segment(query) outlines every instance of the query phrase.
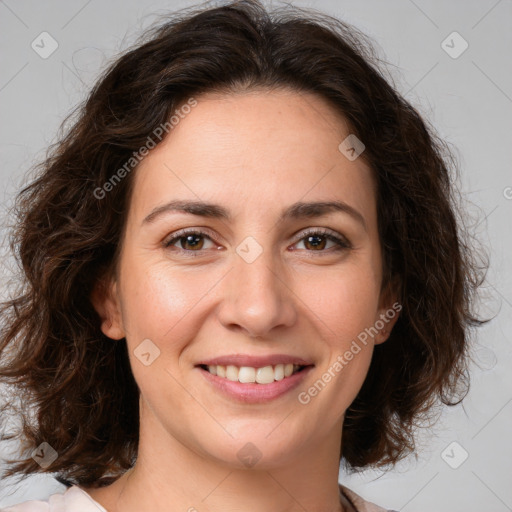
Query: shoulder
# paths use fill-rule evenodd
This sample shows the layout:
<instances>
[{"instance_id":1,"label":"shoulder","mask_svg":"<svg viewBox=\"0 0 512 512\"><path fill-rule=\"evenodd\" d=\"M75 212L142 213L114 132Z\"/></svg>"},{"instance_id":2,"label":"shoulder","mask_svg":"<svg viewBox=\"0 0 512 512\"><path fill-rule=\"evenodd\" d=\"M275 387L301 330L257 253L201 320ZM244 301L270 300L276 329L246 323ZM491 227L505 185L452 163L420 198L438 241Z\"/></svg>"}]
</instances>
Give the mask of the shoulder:
<instances>
[{"instance_id":1,"label":"shoulder","mask_svg":"<svg viewBox=\"0 0 512 512\"><path fill-rule=\"evenodd\" d=\"M358 512L396 512L381 507L373 503L367 501L353 491L344 486L339 483L340 490L344 495L349 500L356 510Z\"/></svg>"},{"instance_id":2,"label":"shoulder","mask_svg":"<svg viewBox=\"0 0 512 512\"><path fill-rule=\"evenodd\" d=\"M96 502L84 491L77 486L72 486L63 493L53 494L46 501L34 500L26 501L22 503L4 508L0 509L0 512L107 512L100 504Z\"/></svg>"}]
</instances>

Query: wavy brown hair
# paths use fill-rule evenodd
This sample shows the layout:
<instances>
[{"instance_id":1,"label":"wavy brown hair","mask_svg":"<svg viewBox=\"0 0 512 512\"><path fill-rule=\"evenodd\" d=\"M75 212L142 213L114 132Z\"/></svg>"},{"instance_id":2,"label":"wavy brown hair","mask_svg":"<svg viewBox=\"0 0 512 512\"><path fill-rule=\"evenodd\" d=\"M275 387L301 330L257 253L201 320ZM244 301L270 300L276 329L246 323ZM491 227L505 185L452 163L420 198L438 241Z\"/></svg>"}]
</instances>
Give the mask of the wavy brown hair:
<instances>
[{"instance_id":1,"label":"wavy brown hair","mask_svg":"<svg viewBox=\"0 0 512 512\"><path fill-rule=\"evenodd\" d=\"M258 88L270 91L279 88L321 96L346 119L351 131L367 146L362 157L374 172L377 185L378 229L383 252L383 287L395 283L403 310L387 342L375 347L368 376L345 416L340 457L349 470L393 465L414 449L414 431L419 422L432 417L435 404L457 404L468 392L469 343L473 327L483 323L473 312L474 299L484 277L484 267L478 264L464 223L454 181L458 172L454 155L413 106L400 95L383 69L370 39L349 24L322 13L290 6L269 12L256 0L242 0L215 8L195 7L179 11L146 32L134 47L115 60L102 75L61 136L50 148L45 161L35 168L37 176L19 192L13 207L15 218L10 244L20 267L19 287L1 307L0 378L12 395L3 403L2 418L14 415L21 420L17 428L2 427L3 438L21 441L20 458L8 461L7 475L53 472L62 483L92 486L107 486L136 462L139 430L139 391L131 371L125 342L108 339L100 329L100 320L89 298L95 284L115 271L136 168L104 194L95 193L129 160L187 99L208 92L234 93ZM44 470L31 457L32 450L45 441L57 451L59 457Z\"/></svg>"}]
</instances>

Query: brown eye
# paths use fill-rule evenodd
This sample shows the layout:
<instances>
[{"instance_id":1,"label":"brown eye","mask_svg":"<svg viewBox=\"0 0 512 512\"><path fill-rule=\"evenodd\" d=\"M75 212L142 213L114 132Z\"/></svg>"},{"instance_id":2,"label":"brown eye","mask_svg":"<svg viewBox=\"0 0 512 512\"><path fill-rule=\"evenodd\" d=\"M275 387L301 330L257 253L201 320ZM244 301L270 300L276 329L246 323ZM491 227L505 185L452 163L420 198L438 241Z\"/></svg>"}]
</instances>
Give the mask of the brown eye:
<instances>
[{"instance_id":1,"label":"brown eye","mask_svg":"<svg viewBox=\"0 0 512 512\"><path fill-rule=\"evenodd\" d=\"M177 240L181 243L181 248L186 249L202 249L205 241L201 239L201 235L195 234L190 234L183 237L181 237Z\"/></svg>"},{"instance_id":2,"label":"brown eye","mask_svg":"<svg viewBox=\"0 0 512 512\"><path fill-rule=\"evenodd\" d=\"M187 232L180 232L174 235L171 239L167 240L164 244L166 248L174 246L179 250L190 252L198 252L205 249L205 239L212 241L211 239L206 233L199 231L189 231Z\"/></svg>"},{"instance_id":3,"label":"brown eye","mask_svg":"<svg viewBox=\"0 0 512 512\"><path fill-rule=\"evenodd\" d=\"M351 244L343 237L335 235L327 231L309 231L298 241L304 243L304 246L308 252L332 252L352 248ZM334 243L334 248L331 246L326 249L333 249L333 251L325 250L328 242Z\"/></svg>"},{"instance_id":4,"label":"brown eye","mask_svg":"<svg viewBox=\"0 0 512 512\"><path fill-rule=\"evenodd\" d=\"M322 235L311 235L304 238L305 242L304 243L306 248L311 248L314 250L323 250L325 247L327 243L327 237L326 237Z\"/></svg>"}]
</instances>

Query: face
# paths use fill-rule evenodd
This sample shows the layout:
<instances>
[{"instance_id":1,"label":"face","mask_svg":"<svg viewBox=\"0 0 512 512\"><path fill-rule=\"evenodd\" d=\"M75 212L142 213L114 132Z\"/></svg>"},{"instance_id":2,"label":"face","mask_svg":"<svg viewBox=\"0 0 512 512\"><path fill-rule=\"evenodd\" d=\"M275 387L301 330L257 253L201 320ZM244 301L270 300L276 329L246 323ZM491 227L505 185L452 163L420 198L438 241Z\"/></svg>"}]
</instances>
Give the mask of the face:
<instances>
[{"instance_id":1,"label":"face","mask_svg":"<svg viewBox=\"0 0 512 512\"><path fill-rule=\"evenodd\" d=\"M320 97L292 92L254 91L236 95L197 96L197 104L171 131L169 136L147 155L136 170L117 276L109 285L110 294L94 303L103 319L102 332L114 339L126 338L133 373L141 392L141 432L172 440L206 458L237 466L247 464L246 456L260 458L260 467L281 465L327 441L339 442L344 412L356 396L366 376L374 345L385 340L386 333L364 336L394 304L381 295L382 258L377 229L376 192L371 170L360 157L350 161L337 147L350 133L342 118ZM185 211L169 204L176 201L214 204ZM337 202L338 207L318 208L307 204ZM392 320L384 327L389 333ZM289 376L290 366L297 371Z\"/></svg>"}]
</instances>

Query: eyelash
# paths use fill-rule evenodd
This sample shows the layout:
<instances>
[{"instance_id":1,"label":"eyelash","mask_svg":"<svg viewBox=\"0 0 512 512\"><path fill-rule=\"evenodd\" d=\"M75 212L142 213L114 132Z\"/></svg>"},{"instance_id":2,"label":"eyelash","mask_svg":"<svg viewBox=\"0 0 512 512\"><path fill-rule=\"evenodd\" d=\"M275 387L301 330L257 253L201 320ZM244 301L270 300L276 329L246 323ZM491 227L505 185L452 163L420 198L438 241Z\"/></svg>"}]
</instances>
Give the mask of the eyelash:
<instances>
[{"instance_id":1,"label":"eyelash","mask_svg":"<svg viewBox=\"0 0 512 512\"><path fill-rule=\"evenodd\" d=\"M317 251L305 249L314 256L322 256L323 254L341 251L351 249L352 247L351 243L344 237L335 235L330 231L324 228L312 228L301 233L302 237L295 242L296 243L300 242L310 236L321 236L337 244L337 247L331 248L333 250L323 250ZM164 248L170 248L174 242L178 241L187 235L192 234L206 237L213 242L213 238L210 233L199 229L185 229L177 232L169 239L163 242ZM179 251L187 254L187 256L195 257L208 249L203 249L195 251L174 247Z\"/></svg>"}]
</instances>

